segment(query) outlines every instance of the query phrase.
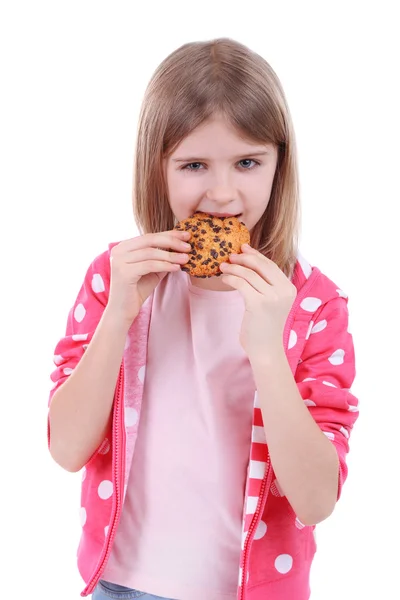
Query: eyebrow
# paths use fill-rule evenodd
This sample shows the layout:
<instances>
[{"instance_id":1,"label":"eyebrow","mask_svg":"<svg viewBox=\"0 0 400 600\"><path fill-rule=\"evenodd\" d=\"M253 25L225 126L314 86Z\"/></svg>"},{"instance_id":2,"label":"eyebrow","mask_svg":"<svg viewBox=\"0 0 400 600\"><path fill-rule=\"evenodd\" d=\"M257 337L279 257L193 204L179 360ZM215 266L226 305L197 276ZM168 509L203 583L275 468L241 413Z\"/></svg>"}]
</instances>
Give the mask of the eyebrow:
<instances>
[{"instance_id":1,"label":"eyebrow","mask_svg":"<svg viewBox=\"0 0 400 600\"><path fill-rule=\"evenodd\" d=\"M198 157L200 156L191 156L193 157L181 158L177 158L171 159L175 162L204 162L208 160L209 159ZM257 151L255 152L250 152L241 154L234 157L232 157L236 160L237 160L244 157L263 156L264 156L270 153L267 151Z\"/></svg>"}]
</instances>

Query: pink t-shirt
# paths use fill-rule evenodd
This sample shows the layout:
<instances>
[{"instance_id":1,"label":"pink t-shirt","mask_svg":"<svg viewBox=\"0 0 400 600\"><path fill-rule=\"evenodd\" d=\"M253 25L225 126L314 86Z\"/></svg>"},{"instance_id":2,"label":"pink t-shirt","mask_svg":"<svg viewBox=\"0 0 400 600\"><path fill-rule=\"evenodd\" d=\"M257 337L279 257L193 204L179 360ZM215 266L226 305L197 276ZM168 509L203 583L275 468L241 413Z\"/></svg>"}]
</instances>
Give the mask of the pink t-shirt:
<instances>
[{"instance_id":1,"label":"pink t-shirt","mask_svg":"<svg viewBox=\"0 0 400 600\"><path fill-rule=\"evenodd\" d=\"M156 595L181 600L236 600L241 541L241 528L246 476L250 447L253 402L255 386L249 362L239 342L239 335L244 313L244 301L237 291L220 292L201 289L192 285L186 273L180 272L166 276L156 289L149 332L148 355L141 418L125 501L112 552L102 578L109 581Z\"/></svg>"}]
</instances>

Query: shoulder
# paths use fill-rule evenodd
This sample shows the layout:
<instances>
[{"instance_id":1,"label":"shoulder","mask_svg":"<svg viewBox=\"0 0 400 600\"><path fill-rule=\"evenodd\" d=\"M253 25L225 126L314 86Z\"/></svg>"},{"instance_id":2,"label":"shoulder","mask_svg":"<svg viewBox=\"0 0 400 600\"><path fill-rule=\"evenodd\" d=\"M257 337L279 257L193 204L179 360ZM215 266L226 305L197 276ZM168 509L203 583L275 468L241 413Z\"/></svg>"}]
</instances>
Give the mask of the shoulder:
<instances>
[{"instance_id":1,"label":"shoulder","mask_svg":"<svg viewBox=\"0 0 400 600\"><path fill-rule=\"evenodd\" d=\"M88 268L88 272L97 272L101 275L109 276L110 272L110 262L112 250L114 247L120 244L120 242L110 242L105 250L98 254L94 256Z\"/></svg>"},{"instance_id":2,"label":"shoulder","mask_svg":"<svg viewBox=\"0 0 400 600\"><path fill-rule=\"evenodd\" d=\"M308 305L317 309L328 302L341 299L341 304L347 304L348 300L348 295L337 282L333 280L316 266L311 264L304 256L299 253L297 259L294 270L292 280L297 289L298 295L304 298L302 304L304 306Z\"/></svg>"}]
</instances>

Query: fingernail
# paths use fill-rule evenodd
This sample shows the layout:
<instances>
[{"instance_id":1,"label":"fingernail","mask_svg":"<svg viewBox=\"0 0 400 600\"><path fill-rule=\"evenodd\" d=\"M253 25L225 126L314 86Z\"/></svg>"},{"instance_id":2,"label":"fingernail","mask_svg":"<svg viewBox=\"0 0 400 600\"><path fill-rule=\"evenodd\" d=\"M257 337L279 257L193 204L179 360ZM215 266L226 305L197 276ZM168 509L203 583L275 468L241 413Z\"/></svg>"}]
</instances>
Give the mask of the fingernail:
<instances>
[{"instance_id":1,"label":"fingernail","mask_svg":"<svg viewBox=\"0 0 400 600\"><path fill-rule=\"evenodd\" d=\"M185 247L189 249L191 249L191 245L188 243L184 242L183 246L184 244L184 248Z\"/></svg>"}]
</instances>

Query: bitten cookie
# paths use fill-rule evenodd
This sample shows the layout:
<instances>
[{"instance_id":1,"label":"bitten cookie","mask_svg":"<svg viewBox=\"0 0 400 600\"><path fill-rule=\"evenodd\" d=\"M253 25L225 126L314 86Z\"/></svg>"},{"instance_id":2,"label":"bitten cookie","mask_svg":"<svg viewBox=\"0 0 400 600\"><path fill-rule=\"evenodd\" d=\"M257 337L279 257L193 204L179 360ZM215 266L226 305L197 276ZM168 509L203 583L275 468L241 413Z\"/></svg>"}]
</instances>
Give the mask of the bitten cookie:
<instances>
[{"instance_id":1,"label":"bitten cookie","mask_svg":"<svg viewBox=\"0 0 400 600\"><path fill-rule=\"evenodd\" d=\"M204 278L222 274L219 267L222 262L227 262L231 253L241 253L241 244L250 243L250 234L246 226L235 217L217 217L201 212L196 212L193 216L180 222L175 227L178 231L191 231L191 238L189 242L192 247L190 260L181 268L192 276Z\"/></svg>"}]
</instances>

